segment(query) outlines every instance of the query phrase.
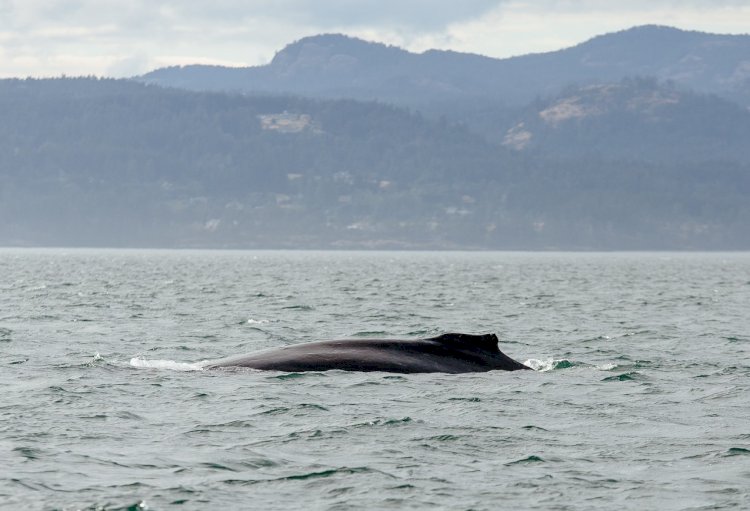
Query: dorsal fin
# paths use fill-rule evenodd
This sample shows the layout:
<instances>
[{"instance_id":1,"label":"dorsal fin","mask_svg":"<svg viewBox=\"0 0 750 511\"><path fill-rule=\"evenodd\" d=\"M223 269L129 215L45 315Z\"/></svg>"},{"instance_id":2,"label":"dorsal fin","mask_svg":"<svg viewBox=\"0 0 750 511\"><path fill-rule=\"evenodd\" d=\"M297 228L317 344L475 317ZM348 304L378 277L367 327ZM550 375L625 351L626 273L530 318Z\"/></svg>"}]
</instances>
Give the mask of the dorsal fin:
<instances>
[{"instance_id":1,"label":"dorsal fin","mask_svg":"<svg viewBox=\"0 0 750 511\"><path fill-rule=\"evenodd\" d=\"M494 334L474 335L470 334L454 333L447 333L431 339L432 340L444 344L469 346L491 352L498 352L498 337Z\"/></svg>"}]
</instances>

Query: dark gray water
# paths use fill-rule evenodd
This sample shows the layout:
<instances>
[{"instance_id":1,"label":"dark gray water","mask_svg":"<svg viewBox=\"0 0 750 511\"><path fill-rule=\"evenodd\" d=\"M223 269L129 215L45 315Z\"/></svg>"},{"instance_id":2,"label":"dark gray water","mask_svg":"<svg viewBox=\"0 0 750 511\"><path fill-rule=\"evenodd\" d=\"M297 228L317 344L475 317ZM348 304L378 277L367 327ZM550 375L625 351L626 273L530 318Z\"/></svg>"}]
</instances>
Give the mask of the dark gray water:
<instances>
[{"instance_id":1,"label":"dark gray water","mask_svg":"<svg viewBox=\"0 0 750 511\"><path fill-rule=\"evenodd\" d=\"M748 509L750 494L750 254L357 253L2 250L0 258L0 505L4 509L499 509ZM293 374L247 371L204 371L194 362L299 342L350 336L423 337L450 331L499 334L502 351L535 367L537 372L405 375L337 372Z\"/></svg>"}]
</instances>

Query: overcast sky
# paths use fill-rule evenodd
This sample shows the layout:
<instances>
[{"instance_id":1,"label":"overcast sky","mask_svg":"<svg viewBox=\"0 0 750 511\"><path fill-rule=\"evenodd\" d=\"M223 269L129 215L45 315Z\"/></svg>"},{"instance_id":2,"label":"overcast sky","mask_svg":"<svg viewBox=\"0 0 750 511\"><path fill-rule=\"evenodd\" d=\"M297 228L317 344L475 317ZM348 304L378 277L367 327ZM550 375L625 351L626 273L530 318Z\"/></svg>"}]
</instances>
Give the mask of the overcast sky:
<instances>
[{"instance_id":1,"label":"overcast sky","mask_svg":"<svg viewBox=\"0 0 750 511\"><path fill-rule=\"evenodd\" d=\"M438 48L502 57L552 50L576 44L593 36L644 24L658 24L719 33L746 33L750 31L750 0L431 0L0 0L0 77L51 76L68 75L131 76L165 65L207 63L237 66L265 64L286 44L307 35L336 32L392 44L414 51Z\"/></svg>"}]
</instances>

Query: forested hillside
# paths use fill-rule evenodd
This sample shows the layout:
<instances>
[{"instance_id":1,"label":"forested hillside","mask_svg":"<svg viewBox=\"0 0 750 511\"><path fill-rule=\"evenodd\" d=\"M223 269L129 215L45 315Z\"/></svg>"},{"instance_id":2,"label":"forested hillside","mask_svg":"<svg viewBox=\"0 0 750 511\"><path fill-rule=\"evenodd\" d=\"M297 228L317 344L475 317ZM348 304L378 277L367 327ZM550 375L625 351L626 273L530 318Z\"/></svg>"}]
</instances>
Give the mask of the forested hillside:
<instances>
[{"instance_id":1,"label":"forested hillside","mask_svg":"<svg viewBox=\"0 0 750 511\"><path fill-rule=\"evenodd\" d=\"M658 84L614 84L619 98L605 115L575 118L577 128L553 135L543 133L554 128L540 113L568 100L564 95L537 103L504 120L495 120L498 137L488 137L467 127L379 103L272 96L187 92L124 81L85 79L0 80L0 245L263 247L652 249L659 248L750 248L750 169L737 137L718 135L732 148L725 159L710 151L702 159L689 152L696 141L679 135L657 145L671 152L687 151L689 158L627 157L628 142L612 155L604 149L614 140L635 140L651 116L635 116L631 126L607 139L605 127L618 124L628 102L645 95L672 93ZM748 126L735 105L717 117L724 129ZM533 133L528 146L504 143L521 122ZM575 143L576 138L596 141L600 151L550 150ZM714 98L695 95L684 104L713 105ZM689 118L660 119L689 131ZM675 116L678 111L656 109L660 116ZM596 98L582 95L581 105ZM591 118L601 123L585 127Z\"/></svg>"},{"instance_id":2,"label":"forested hillside","mask_svg":"<svg viewBox=\"0 0 750 511\"><path fill-rule=\"evenodd\" d=\"M480 121L476 123L490 138L516 150L555 157L606 158L610 160L635 160L676 164L691 162L750 162L750 110L715 96L698 94L678 89L672 83L663 84L653 79L637 78L611 83L567 88L561 93L550 98L540 99L513 115L510 128L508 118L498 117L494 125L485 118L483 128Z\"/></svg>"}]
</instances>

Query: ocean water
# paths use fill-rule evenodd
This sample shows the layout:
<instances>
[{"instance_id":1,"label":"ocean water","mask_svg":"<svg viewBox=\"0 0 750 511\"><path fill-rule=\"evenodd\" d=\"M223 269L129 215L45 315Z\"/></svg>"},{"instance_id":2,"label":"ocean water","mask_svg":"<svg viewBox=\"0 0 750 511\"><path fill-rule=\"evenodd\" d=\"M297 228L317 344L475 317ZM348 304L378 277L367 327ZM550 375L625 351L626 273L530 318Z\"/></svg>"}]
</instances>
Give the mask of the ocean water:
<instances>
[{"instance_id":1,"label":"ocean water","mask_svg":"<svg viewBox=\"0 0 750 511\"><path fill-rule=\"evenodd\" d=\"M449 509L464 510L523 509L750 509L750 253L485 253L49 250L3 249L0 254L0 509ZM538 370L456 375L328 372L291 374L245 370L203 370L200 361L288 344L341 337L422 337L449 332L498 333L501 350Z\"/></svg>"}]
</instances>

